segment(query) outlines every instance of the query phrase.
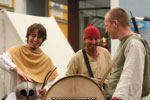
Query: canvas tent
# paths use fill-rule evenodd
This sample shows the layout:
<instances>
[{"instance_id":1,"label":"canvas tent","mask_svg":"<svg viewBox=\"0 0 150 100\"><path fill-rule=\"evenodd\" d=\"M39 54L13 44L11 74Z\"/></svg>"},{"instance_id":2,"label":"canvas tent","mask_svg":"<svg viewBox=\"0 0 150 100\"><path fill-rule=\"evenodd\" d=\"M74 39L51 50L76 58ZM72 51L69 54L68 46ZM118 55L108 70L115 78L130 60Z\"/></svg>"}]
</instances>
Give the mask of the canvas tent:
<instances>
[{"instance_id":1,"label":"canvas tent","mask_svg":"<svg viewBox=\"0 0 150 100\"><path fill-rule=\"evenodd\" d=\"M63 77L65 75L66 67L71 57L73 56L74 52L70 45L64 36L61 30L53 17L43 17L33 16L22 14L15 13L2 10L0 12L0 53L1 54L6 51L7 51L8 48L14 45L16 45L26 43L26 39L25 37L28 26L34 23L40 23L44 25L47 31L47 39L41 47L46 54L48 54L52 60L54 64L57 68L57 70L59 73L59 77ZM0 99L9 91L8 88L8 82L9 78L6 72L2 71L2 69L0 69L0 87L1 85L0 94Z\"/></svg>"}]
</instances>

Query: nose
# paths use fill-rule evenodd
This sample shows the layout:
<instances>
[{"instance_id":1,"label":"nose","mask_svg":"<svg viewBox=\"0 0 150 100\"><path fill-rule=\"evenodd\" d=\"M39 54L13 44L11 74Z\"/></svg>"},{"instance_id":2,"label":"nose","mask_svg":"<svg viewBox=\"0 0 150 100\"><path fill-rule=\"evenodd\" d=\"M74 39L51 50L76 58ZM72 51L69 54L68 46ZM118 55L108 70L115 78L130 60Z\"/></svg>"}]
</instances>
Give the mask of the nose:
<instances>
[{"instance_id":1,"label":"nose","mask_svg":"<svg viewBox=\"0 0 150 100\"><path fill-rule=\"evenodd\" d=\"M105 33L109 34L108 33L108 30L106 29L105 28Z\"/></svg>"},{"instance_id":2,"label":"nose","mask_svg":"<svg viewBox=\"0 0 150 100\"><path fill-rule=\"evenodd\" d=\"M94 44L97 42L95 41L97 40L93 39L90 41Z\"/></svg>"},{"instance_id":3,"label":"nose","mask_svg":"<svg viewBox=\"0 0 150 100\"><path fill-rule=\"evenodd\" d=\"M38 40L38 36L36 36L35 38L34 36L34 41L37 41Z\"/></svg>"}]
</instances>

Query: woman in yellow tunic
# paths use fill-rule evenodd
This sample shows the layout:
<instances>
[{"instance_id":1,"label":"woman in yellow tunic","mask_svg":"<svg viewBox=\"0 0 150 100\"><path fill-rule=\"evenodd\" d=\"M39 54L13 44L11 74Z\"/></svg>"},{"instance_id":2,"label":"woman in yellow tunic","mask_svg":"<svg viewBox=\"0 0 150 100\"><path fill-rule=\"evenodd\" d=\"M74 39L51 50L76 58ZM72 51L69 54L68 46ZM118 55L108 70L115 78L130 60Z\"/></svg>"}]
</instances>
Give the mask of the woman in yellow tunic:
<instances>
[{"instance_id":1,"label":"woman in yellow tunic","mask_svg":"<svg viewBox=\"0 0 150 100\"><path fill-rule=\"evenodd\" d=\"M46 91L51 83L52 82L48 82L48 86L43 89L40 89L41 86L44 81L44 78L49 71L55 69L55 68L50 58L39 48L46 39L47 36L46 31L46 30L43 25L39 24L33 24L28 28L26 37L27 39L27 44L15 46L8 49L8 51L2 55L1 56L0 58L3 59L3 62L2 62L5 66L6 69L10 71L11 77L10 92L13 93L16 89L17 85L23 80L29 81L34 83L36 87L36 88L42 96L44 96L46 92ZM55 70L54 72L49 79L49 81L51 81L55 79L58 75L58 74ZM14 100L16 99L12 99L12 93L11 96L7 95L9 96L5 99L8 100Z\"/></svg>"}]
</instances>

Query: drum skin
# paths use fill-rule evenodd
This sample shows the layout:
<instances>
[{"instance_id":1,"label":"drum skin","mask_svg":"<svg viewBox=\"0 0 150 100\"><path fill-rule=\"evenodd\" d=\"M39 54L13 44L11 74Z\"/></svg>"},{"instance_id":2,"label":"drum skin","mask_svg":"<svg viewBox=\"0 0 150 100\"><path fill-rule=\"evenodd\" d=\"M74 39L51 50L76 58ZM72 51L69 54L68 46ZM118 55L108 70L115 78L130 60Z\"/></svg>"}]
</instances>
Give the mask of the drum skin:
<instances>
[{"instance_id":1,"label":"drum skin","mask_svg":"<svg viewBox=\"0 0 150 100\"><path fill-rule=\"evenodd\" d=\"M60 98L64 97L67 98L72 97L70 98L74 97L73 98L79 97L88 98L96 98L96 100L106 100L106 97L102 89L96 82L89 78L85 76L78 75L74 75L72 76L64 77L60 79L51 86L48 91L44 99L45 100L53 100L51 99L55 97L57 98L62 97Z\"/></svg>"}]
</instances>

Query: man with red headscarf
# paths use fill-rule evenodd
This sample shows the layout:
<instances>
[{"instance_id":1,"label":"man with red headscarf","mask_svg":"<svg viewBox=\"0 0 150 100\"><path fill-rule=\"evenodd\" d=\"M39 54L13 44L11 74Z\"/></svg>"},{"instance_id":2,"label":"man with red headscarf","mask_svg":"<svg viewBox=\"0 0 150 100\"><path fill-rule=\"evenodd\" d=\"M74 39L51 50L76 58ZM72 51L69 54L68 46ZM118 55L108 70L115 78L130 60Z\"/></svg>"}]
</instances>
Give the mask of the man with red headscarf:
<instances>
[{"instance_id":1,"label":"man with red headscarf","mask_svg":"<svg viewBox=\"0 0 150 100\"><path fill-rule=\"evenodd\" d=\"M100 32L97 27L94 26L92 22L89 22L87 28L85 28L84 33L83 40L84 38L84 45L85 45L84 49L78 51L71 59L67 67L66 77L67 76L77 74L83 75L94 78L99 79L101 79L108 70L110 66L111 61L110 56L110 54L107 49L106 49L102 47L98 46L100 42ZM83 54L83 50L84 50L87 56L90 67L92 73L92 77L90 74L88 70L86 62Z\"/></svg>"}]
</instances>

